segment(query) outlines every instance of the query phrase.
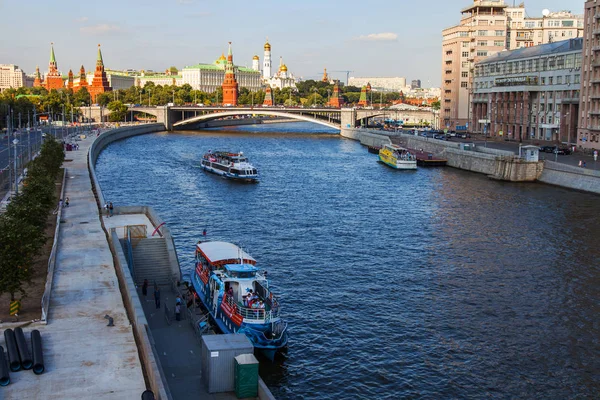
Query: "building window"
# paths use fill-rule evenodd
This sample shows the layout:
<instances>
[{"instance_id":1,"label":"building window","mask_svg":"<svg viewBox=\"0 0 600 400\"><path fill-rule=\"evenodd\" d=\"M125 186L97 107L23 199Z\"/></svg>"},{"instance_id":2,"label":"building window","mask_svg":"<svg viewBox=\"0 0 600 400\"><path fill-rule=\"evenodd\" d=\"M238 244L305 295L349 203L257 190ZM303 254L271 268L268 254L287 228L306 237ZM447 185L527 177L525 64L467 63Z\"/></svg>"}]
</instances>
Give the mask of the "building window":
<instances>
[{"instance_id":1,"label":"building window","mask_svg":"<svg viewBox=\"0 0 600 400\"><path fill-rule=\"evenodd\" d=\"M488 51L480 50L478 51L477 52L477 56L484 57L486 57L488 55Z\"/></svg>"},{"instance_id":2,"label":"building window","mask_svg":"<svg viewBox=\"0 0 600 400\"><path fill-rule=\"evenodd\" d=\"M467 52L463 51L462 53L462 57L466 57L464 58L468 57L469 53L470 52Z\"/></svg>"},{"instance_id":3,"label":"building window","mask_svg":"<svg viewBox=\"0 0 600 400\"><path fill-rule=\"evenodd\" d=\"M464 69L465 69L469 68L469 63L468 61L464 61L461 63L461 67Z\"/></svg>"},{"instance_id":4,"label":"building window","mask_svg":"<svg viewBox=\"0 0 600 400\"><path fill-rule=\"evenodd\" d=\"M468 83L466 82L461 82L461 88L466 88L468 87Z\"/></svg>"},{"instance_id":5,"label":"building window","mask_svg":"<svg viewBox=\"0 0 600 400\"><path fill-rule=\"evenodd\" d=\"M495 36L504 36L504 31L502 30L496 30L495 32Z\"/></svg>"},{"instance_id":6,"label":"building window","mask_svg":"<svg viewBox=\"0 0 600 400\"><path fill-rule=\"evenodd\" d=\"M479 30L477 34L479 35L477 36L487 36L488 31L486 30Z\"/></svg>"},{"instance_id":7,"label":"building window","mask_svg":"<svg viewBox=\"0 0 600 400\"><path fill-rule=\"evenodd\" d=\"M574 25L574 21L572 20L563 20L562 22L562 26L565 27L573 27Z\"/></svg>"},{"instance_id":8,"label":"building window","mask_svg":"<svg viewBox=\"0 0 600 400\"><path fill-rule=\"evenodd\" d=\"M558 85L562 84L562 76L557 76L556 83Z\"/></svg>"},{"instance_id":9,"label":"building window","mask_svg":"<svg viewBox=\"0 0 600 400\"><path fill-rule=\"evenodd\" d=\"M546 79L545 77L541 77L541 85L546 85Z\"/></svg>"},{"instance_id":10,"label":"building window","mask_svg":"<svg viewBox=\"0 0 600 400\"><path fill-rule=\"evenodd\" d=\"M489 44L488 43L487 41L479 41L478 40L477 45L481 47L485 47Z\"/></svg>"},{"instance_id":11,"label":"building window","mask_svg":"<svg viewBox=\"0 0 600 400\"><path fill-rule=\"evenodd\" d=\"M547 84L552 85L554 84L553 81L553 77L549 77L548 79L549 83Z\"/></svg>"},{"instance_id":12,"label":"building window","mask_svg":"<svg viewBox=\"0 0 600 400\"><path fill-rule=\"evenodd\" d=\"M469 42L462 42L462 47L464 48L468 48L470 44Z\"/></svg>"},{"instance_id":13,"label":"building window","mask_svg":"<svg viewBox=\"0 0 600 400\"><path fill-rule=\"evenodd\" d=\"M503 47L505 45L504 41L501 41L498 40L494 41L494 46L499 47Z\"/></svg>"},{"instance_id":14,"label":"building window","mask_svg":"<svg viewBox=\"0 0 600 400\"><path fill-rule=\"evenodd\" d=\"M580 82L580 74L576 74L575 76L574 74L574 84L579 84Z\"/></svg>"},{"instance_id":15,"label":"building window","mask_svg":"<svg viewBox=\"0 0 600 400\"><path fill-rule=\"evenodd\" d=\"M461 77L466 78L468 77L468 71L465 71L461 72Z\"/></svg>"},{"instance_id":16,"label":"building window","mask_svg":"<svg viewBox=\"0 0 600 400\"><path fill-rule=\"evenodd\" d=\"M469 33L467 32L460 32L459 35L459 37L468 37L469 35Z\"/></svg>"}]
</instances>

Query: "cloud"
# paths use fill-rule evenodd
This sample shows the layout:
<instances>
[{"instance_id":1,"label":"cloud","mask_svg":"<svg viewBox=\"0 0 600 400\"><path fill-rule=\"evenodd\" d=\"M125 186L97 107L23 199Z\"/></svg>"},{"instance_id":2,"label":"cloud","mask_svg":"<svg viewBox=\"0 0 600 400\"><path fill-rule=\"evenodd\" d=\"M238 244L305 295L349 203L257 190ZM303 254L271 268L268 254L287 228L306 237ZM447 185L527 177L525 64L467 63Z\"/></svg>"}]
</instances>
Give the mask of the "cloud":
<instances>
[{"instance_id":1,"label":"cloud","mask_svg":"<svg viewBox=\"0 0 600 400\"><path fill-rule=\"evenodd\" d=\"M119 32L122 30L118 26L114 25L104 24L98 24L96 25L80 27L80 33L95 35L109 34L112 33Z\"/></svg>"},{"instance_id":2,"label":"cloud","mask_svg":"<svg viewBox=\"0 0 600 400\"><path fill-rule=\"evenodd\" d=\"M77 22L82 22L80 23L88 21L88 17L84 16L76 19Z\"/></svg>"},{"instance_id":3,"label":"cloud","mask_svg":"<svg viewBox=\"0 0 600 400\"><path fill-rule=\"evenodd\" d=\"M371 41L395 41L398 39L398 35L395 33L387 32L385 33L374 33L366 35L362 35L356 38L356 40Z\"/></svg>"}]
</instances>

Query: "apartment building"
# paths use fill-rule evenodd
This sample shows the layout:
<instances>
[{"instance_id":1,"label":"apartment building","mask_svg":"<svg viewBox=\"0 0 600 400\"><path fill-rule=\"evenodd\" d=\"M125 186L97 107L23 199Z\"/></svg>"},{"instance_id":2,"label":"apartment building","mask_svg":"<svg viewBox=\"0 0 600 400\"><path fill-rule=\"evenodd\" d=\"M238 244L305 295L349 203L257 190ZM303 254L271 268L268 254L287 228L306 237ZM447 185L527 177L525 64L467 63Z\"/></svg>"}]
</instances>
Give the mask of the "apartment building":
<instances>
[{"instance_id":1,"label":"apartment building","mask_svg":"<svg viewBox=\"0 0 600 400\"><path fill-rule=\"evenodd\" d=\"M600 150L600 2L595 0L585 2L583 51L581 91L580 90L578 125L578 137L577 142L578 146L585 148Z\"/></svg>"},{"instance_id":2,"label":"apartment building","mask_svg":"<svg viewBox=\"0 0 600 400\"><path fill-rule=\"evenodd\" d=\"M579 110L579 94L581 74L583 38L577 38L498 53L475 64L473 92L471 128L472 132L518 140L533 139L560 142L571 145L576 144L577 132L577 117Z\"/></svg>"},{"instance_id":3,"label":"apartment building","mask_svg":"<svg viewBox=\"0 0 600 400\"><path fill-rule=\"evenodd\" d=\"M474 63L503 50L527 47L583 36L583 17L566 11L552 12L545 10L542 17L531 18L527 15L524 4L514 7L509 7L504 0L473 0L473 4L461 10L462 17L458 25L443 30L442 57L442 97L441 104L442 124L450 129L467 130L470 120Z\"/></svg>"},{"instance_id":4,"label":"apartment building","mask_svg":"<svg viewBox=\"0 0 600 400\"><path fill-rule=\"evenodd\" d=\"M25 86L30 87L33 85L33 80L24 73L17 65L11 64L0 64L0 92L1 92L9 88L17 88Z\"/></svg>"}]
</instances>

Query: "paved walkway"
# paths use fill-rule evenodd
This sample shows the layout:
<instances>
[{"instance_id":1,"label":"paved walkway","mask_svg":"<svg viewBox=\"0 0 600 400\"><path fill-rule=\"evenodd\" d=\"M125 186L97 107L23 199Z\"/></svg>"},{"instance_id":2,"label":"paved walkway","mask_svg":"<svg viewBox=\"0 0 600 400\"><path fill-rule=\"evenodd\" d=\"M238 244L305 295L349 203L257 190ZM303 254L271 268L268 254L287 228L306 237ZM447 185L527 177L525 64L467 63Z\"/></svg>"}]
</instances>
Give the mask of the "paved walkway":
<instances>
[{"instance_id":1,"label":"paved walkway","mask_svg":"<svg viewBox=\"0 0 600 400\"><path fill-rule=\"evenodd\" d=\"M73 162L66 162L67 173L65 197L70 197L70 206L64 209L60 227L56 266L49 312L49 324L34 327L40 330L42 337L46 372L38 377L30 371L11 373L11 384L0 389L0 399L58 399L62 400L87 398L100 399L138 399L146 388L138 353L132 330L126 315L113 264L112 254L101 226L87 168L87 150L94 138L88 138L80 142L80 150L68 153ZM106 314L114 318L115 327L107 327ZM32 327L25 327L27 339Z\"/></svg>"}]
</instances>

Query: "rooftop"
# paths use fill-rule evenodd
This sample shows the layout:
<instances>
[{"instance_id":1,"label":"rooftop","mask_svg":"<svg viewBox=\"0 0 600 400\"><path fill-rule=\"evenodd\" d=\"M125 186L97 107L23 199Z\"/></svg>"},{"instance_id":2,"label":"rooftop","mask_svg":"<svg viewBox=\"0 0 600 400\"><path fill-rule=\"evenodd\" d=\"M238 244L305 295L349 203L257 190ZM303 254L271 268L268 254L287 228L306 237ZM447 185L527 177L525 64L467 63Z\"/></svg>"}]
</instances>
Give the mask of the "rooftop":
<instances>
[{"instance_id":1,"label":"rooftop","mask_svg":"<svg viewBox=\"0 0 600 400\"><path fill-rule=\"evenodd\" d=\"M576 51L582 52L583 38L575 38L562 41L551 43L530 47L526 47L514 50L500 52L486 58L478 63L480 65L499 62L504 62L518 59L538 57L540 56L557 54Z\"/></svg>"}]
</instances>

